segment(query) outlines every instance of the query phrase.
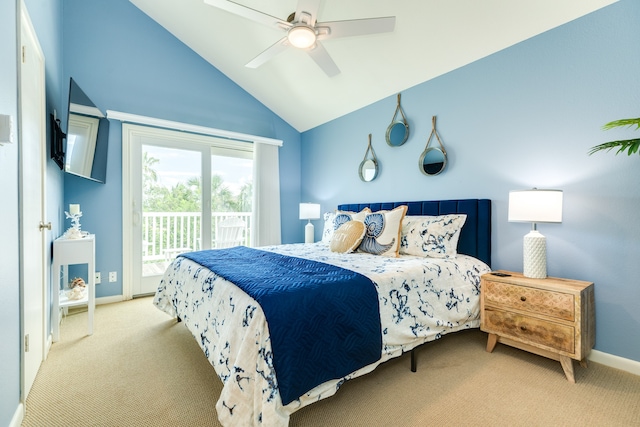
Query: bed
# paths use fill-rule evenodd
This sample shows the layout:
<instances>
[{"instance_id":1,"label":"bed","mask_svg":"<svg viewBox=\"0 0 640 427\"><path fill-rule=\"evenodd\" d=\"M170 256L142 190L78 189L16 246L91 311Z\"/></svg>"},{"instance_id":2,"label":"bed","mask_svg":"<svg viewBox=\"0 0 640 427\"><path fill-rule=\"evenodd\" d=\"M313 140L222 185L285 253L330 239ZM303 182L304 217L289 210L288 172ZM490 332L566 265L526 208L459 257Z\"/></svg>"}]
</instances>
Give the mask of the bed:
<instances>
[{"instance_id":1,"label":"bed","mask_svg":"<svg viewBox=\"0 0 640 427\"><path fill-rule=\"evenodd\" d=\"M312 244L290 244L253 249L241 248L196 252L178 257L167 269L154 298L154 304L169 315L178 317L192 333L223 383L223 389L215 408L222 425L253 425L286 426L292 413L307 405L335 394L345 381L373 371L378 365L448 333L479 326L480 276L491 269L491 201L484 199L457 200L351 204L338 205L337 214L326 216L322 241ZM460 216L462 225L452 240L455 246L428 257L410 250L414 231L420 231L436 217L440 224L450 224ZM364 239L356 252L332 252L339 232L328 238L325 233L347 229L336 222L343 214L368 224ZM307 275L323 284L313 284L298 301L287 295L274 298L252 288L261 276L252 272L254 266L268 277L263 280L285 290L294 281ZM391 256L374 240L365 248L365 240L381 215L389 223L403 211L402 224L396 236L383 242L397 241L397 257ZM341 310L355 310L350 315L329 314L335 299ZM333 300L324 299L325 290L332 287L342 293ZM364 293L351 293L356 286L341 280L357 280ZM277 268L257 266L263 257L268 262L277 261ZM296 348L283 356L286 345ZM309 270L319 266L323 272ZM350 221L360 227L359 221Z\"/></svg>"}]
</instances>

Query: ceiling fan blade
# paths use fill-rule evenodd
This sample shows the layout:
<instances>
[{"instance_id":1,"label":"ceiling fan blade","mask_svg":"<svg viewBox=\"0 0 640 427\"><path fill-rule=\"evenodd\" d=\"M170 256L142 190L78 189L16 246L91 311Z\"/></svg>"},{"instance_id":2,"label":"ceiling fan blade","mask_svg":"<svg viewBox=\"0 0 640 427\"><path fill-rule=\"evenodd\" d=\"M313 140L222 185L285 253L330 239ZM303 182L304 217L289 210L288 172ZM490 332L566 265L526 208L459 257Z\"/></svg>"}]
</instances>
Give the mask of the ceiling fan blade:
<instances>
[{"instance_id":1,"label":"ceiling fan blade","mask_svg":"<svg viewBox=\"0 0 640 427\"><path fill-rule=\"evenodd\" d=\"M341 74L339 69L326 50L320 42L316 42L316 44L314 48L307 51L310 56L316 63L329 77L333 77L338 74Z\"/></svg>"},{"instance_id":2,"label":"ceiling fan blade","mask_svg":"<svg viewBox=\"0 0 640 427\"><path fill-rule=\"evenodd\" d=\"M257 68L286 49L289 45L288 41L286 36L268 48L253 59L248 63L245 66L249 68Z\"/></svg>"},{"instance_id":3,"label":"ceiling fan blade","mask_svg":"<svg viewBox=\"0 0 640 427\"><path fill-rule=\"evenodd\" d=\"M320 0L298 0L298 3L295 14L294 21L299 22L302 20L304 15L308 16L309 22L304 22L313 27L317 20L317 15L319 8L320 4Z\"/></svg>"},{"instance_id":4,"label":"ceiling fan blade","mask_svg":"<svg viewBox=\"0 0 640 427\"><path fill-rule=\"evenodd\" d=\"M394 17L381 17L379 18L369 18L365 19L323 22L317 24L318 35L318 39L325 40L325 39L334 38L356 36L390 32L394 31L396 18ZM328 32L322 30L327 27L330 28Z\"/></svg>"},{"instance_id":5,"label":"ceiling fan blade","mask_svg":"<svg viewBox=\"0 0 640 427\"><path fill-rule=\"evenodd\" d=\"M272 27L284 28L285 29L290 28L292 25L286 21L259 11L228 0L204 0L204 3L256 22Z\"/></svg>"}]
</instances>

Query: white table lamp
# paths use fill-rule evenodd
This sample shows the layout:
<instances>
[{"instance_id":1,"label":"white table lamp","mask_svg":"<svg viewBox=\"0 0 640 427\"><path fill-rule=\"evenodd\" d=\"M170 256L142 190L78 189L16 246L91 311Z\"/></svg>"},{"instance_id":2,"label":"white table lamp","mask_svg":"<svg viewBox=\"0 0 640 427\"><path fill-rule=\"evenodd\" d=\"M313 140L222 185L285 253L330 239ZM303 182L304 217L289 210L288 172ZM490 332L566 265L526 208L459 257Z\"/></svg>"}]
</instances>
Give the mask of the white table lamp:
<instances>
[{"instance_id":1,"label":"white table lamp","mask_svg":"<svg viewBox=\"0 0 640 427\"><path fill-rule=\"evenodd\" d=\"M305 243L314 243L314 225L309 221L321 218L320 217L320 204L310 203L300 203L299 208L299 218L302 220L306 219L308 222L305 227Z\"/></svg>"},{"instance_id":2,"label":"white table lamp","mask_svg":"<svg viewBox=\"0 0 640 427\"><path fill-rule=\"evenodd\" d=\"M532 230L524 236L523 247L523 273L525 277L536 278L547 278L546 259L546 238L537 230L536 223L542 222L555 223L562 223L562 206L563 194L561 190L544 190L535 188L530 190L509 191L508 222L532 222Z\"/></svg>"}]
</instances>

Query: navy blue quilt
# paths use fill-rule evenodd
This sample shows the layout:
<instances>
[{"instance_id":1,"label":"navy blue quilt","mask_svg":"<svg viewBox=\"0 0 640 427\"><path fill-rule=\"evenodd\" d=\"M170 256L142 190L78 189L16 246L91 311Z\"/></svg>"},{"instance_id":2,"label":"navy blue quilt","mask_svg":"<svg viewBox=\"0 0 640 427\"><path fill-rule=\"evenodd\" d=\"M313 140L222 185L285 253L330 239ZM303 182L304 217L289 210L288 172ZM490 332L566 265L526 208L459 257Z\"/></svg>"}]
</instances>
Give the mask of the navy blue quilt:
<instances>
[{"instance_id":1,"label":"navy blue quilt","mask_svg":"<svg viewBox=\"0 0 640 427\"><path fill-rule=\"evenodd\" d=\"M283 405L290 403L319 384L332 379L338 379L381 358L382 341L378 297L373 281L360 274L340 267L318 262L245 247L236 247L227 249L209 250L186 253L181 255L209 269L218 275L235 284L259 303L266 317L270 334L274 366Z\"/></svg>"}]
</instances>

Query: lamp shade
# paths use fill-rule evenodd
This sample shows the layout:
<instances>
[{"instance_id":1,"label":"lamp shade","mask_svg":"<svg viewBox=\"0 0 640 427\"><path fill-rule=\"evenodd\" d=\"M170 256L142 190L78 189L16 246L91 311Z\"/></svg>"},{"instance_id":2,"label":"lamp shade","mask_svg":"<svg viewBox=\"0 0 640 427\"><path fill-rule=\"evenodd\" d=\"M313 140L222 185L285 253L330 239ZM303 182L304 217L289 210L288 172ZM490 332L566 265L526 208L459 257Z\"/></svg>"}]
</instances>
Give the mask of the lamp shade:
<instances>
[{"instance_id":1,"label":"lamp shade","mask_svg":"<svg viewBox=\"0 0 640 427\"><path fill-rule=\"evenodd\" d=\"M563 194L561 190L530 189L532 190L524 190L510 191L509 196L508 217L508 221L513 222L528 222L537 223L541 222L554 223L558 223L562 222L562 208Z\"/></svg>"},{"instance_id":2,"label":"lamp shade","mask_svg":"<svg viewBox=\"0 0 640 427\"><path fill-rule=\"evenodd\" d=\"M319 219L320 217L320 204L312 203L300 203L299 208L299 217L301 220L308 219L306 220Z\"/></svg>"}]
</instances>

